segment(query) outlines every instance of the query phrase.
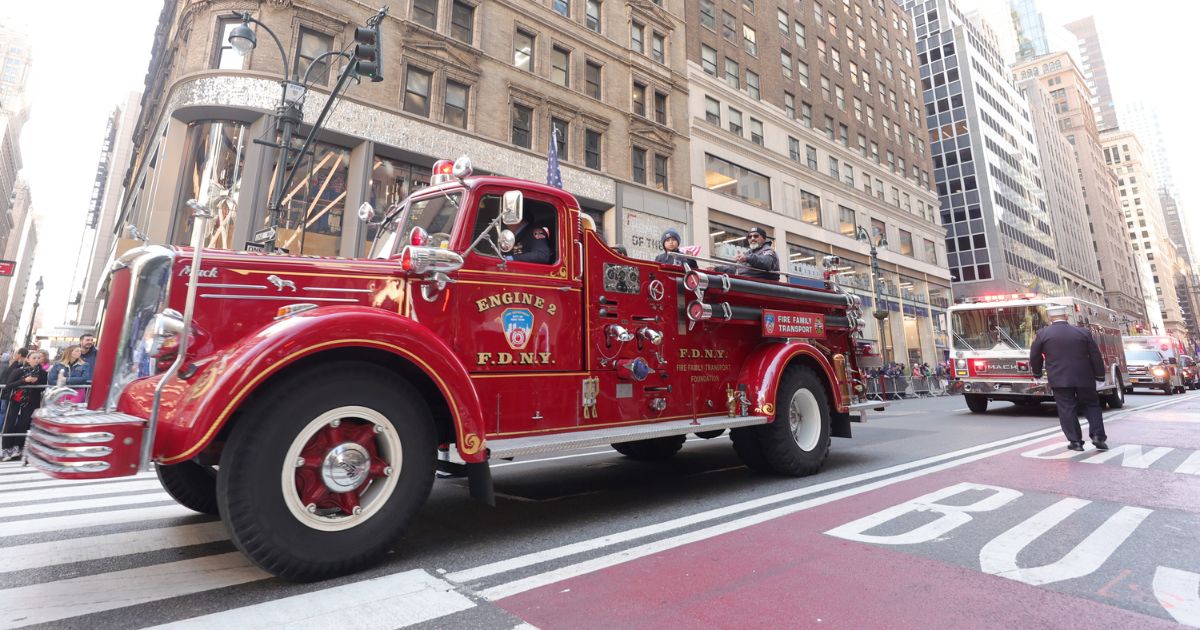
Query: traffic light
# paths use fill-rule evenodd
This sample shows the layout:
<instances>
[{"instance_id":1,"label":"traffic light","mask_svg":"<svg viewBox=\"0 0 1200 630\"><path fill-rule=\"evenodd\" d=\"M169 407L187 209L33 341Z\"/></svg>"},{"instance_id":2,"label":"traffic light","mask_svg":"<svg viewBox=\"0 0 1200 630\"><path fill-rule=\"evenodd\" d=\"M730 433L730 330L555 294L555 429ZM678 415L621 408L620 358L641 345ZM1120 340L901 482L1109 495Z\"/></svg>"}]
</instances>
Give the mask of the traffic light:
<instances>
[{"instance_id":1,"label":"traffic light","mask_svg":"<svg viewBox=\"0 0 1200 630\"><path fill-rule=\"evenodd\" d=\"M357 27L355 31L355 41L354 58L357 73L371 78L372 82L378 82L383 80L381 47L379 27L377 23L373 26Z\"/></svg>"}]
</instances>

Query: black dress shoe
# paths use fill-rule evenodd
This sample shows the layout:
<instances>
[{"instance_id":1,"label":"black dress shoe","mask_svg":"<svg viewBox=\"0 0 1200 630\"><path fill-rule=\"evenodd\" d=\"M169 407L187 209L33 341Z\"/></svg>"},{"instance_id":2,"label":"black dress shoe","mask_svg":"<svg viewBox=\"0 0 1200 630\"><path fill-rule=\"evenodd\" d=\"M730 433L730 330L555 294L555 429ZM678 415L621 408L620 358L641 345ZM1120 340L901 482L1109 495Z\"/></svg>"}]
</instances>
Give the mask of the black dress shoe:
<instances>
[{"instance_id":1,"label":"black dress shoe","mask_svg":"<svg viewBox=\"0 0 1200 630\"><path fill-rule=\"evenodd\" d=\"M1096 449L1103 451L1109 448L1105 440L1093 440L1092 443Z\"/></svg>"},{"instance_id":2,"label":"black dress shoe","mask_svg":"<svg viewBox=\"0 0 1200 630\"><path fill-rule=\"evenodd\" d=\"M1068 450L1077 451L1082 451L1084 450L1082 442L1075 442L1073 441L1068 443Z\"/></svg>"}]
</instances>

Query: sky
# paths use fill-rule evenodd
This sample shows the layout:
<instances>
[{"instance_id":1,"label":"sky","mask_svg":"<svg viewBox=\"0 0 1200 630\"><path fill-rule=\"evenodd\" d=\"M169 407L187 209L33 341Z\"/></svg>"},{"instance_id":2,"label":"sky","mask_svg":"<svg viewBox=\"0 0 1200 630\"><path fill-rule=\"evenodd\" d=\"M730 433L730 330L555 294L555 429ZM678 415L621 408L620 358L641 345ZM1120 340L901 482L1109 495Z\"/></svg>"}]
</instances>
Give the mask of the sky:
<instances>
[{"instance_id":1,"label":"sky","mask_svg":"<svg viewBox=\"0 0 1200 630\"><path fill-rule=\"evenodd\" d=\"M142 90L157 20L163 5L162 0L122 0L118 3L89 0L66 0L54 3L53 10L36 2L9 0L0 5L0 20L15 26L26 25L33 36L32 113L21 140L25 166L23 174L30 183L39 234L39 248L34 274L46 277L41 303L43 327L59 324L66 316L68 296L79 287L70 285L79 253L90 245L80 240L108 114L132 90ZM1200 127L1194 122L1199 94L1194 81L1195 25L1200 24L1200 3L1178 0L1037 0L1049 28L1092 14L1096 17L1117 106L1139 99L1158 112L1193 244L1200 249L1200 170ZM1006 0L964 0L965 5ZM127 165L113 166L122 174Z\"/></svg>"}]
</instances>

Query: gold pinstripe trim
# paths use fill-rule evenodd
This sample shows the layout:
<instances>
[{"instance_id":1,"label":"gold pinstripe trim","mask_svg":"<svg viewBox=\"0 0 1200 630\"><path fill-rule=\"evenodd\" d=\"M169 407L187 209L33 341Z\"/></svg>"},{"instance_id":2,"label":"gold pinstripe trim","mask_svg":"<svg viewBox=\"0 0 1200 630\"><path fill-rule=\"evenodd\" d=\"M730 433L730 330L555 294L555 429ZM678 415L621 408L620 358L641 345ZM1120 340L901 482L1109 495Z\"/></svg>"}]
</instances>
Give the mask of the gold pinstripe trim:
<instances>
[{"instance_id":1,"label":"gold pinstripe trim","mask_svg":"<svg viewBox=\"0 0 1200 630\"><path fill-rule=\"evenodd\" d=\"M723 413L693 416L692 414L655 418L653 423L647 423L647 418L612 423L594 424L588 424L570 427L554 428L529 431L493 433L485 434L489 439L495 437L528 435L565 432L578 431L593 428L609 427L636 424L656 424L663 421L691 418L700 418L721 417L727 415Z\"/></svg>"},{"instance_id":2,"label":"gold pinstripe trim","mask_svg":"<svg viewBox=\"0 0 1200 630\"><path fill-rule=\"evenodd\" d=\"M290 363L291 359L299 355L335 344L360 343L393 349L422 366L431 377L435 380L450 399L450 410L454 416L456 427L461 427L457 410L458 406L453 394L442 379L428 364L405 349L391 344L369 339L341 339L328 341L301 349L288 355L269 369L259 373L234 396L198 442L180 455L163 459L162 463L167 464L187 459L201 449L224 423L227 417L235 406L240 403L244 396L262 380Z\"/></svg>"},{"instance_id":3,"label":"gold pinstripe trim","mask_svg":"<svg viewBox=\"0 0 1200 630\"><path fill-rule=\"evenodd\" d=\"M469 375L473 379L493 379L497 378L534 377L544 378L545 377L563 377L586 376L591 374L588 372L554 372L550 373L536 372L524 372L522 373L500 374L482 373Z\"/></svg>"}]
</instances>

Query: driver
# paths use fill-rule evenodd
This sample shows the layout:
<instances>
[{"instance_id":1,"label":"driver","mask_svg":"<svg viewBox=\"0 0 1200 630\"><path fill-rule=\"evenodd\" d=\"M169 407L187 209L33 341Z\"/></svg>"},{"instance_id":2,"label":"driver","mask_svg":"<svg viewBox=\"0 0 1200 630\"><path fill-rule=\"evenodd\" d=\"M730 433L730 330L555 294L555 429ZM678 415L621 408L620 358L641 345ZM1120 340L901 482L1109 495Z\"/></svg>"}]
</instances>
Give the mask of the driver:
<instances>
[{"instance_id":1,"label":"driver","mask_svg":"<svg viewBox=\"0 0 1200 630\"><path fill-rule=\"evenodd\" d=\"M523 221L511 228L516 236L515 244L510 254L505 256L505 260L512 261L547 264L551 263L551 252L548 241L548 230L543 227L533 227L527 221Z\"/></svg>"}]
</instances>

